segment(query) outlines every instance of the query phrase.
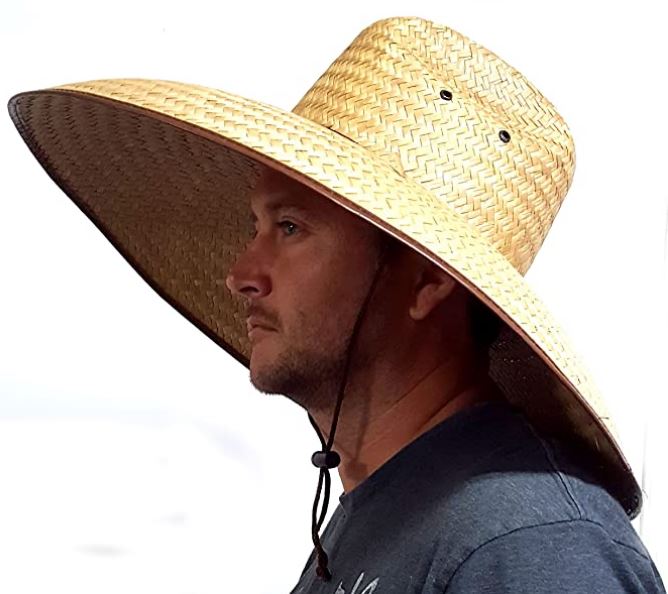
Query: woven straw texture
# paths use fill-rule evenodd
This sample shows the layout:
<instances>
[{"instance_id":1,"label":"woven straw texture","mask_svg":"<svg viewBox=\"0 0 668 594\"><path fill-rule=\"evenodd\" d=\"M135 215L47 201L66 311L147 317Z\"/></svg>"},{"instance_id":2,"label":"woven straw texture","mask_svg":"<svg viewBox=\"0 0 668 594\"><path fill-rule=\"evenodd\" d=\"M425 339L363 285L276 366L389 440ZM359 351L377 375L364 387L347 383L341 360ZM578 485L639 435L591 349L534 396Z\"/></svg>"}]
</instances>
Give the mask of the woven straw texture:
<instances>
[{"instance_id":1,"label":"woven straw texture","mask_svg":"<svg viewBox=\"0 0 668 594\"><path fill-rule=\"evenodd\" d=\"M17 94L9 102L10 115L23 138L44 169L149 284L185 317L248 368L251 346L246 333L246 304L233 297L224 285L227 273L254 233L248 195L264 166L275 168L314 189L416 249L460 281L504 321L503 331L490 350L490 373L511 402L518 404L541 430L568 439L593 462L603 481L633 518L641 506L640 491L616 439L614 426L594 382L563 330L523 277L540 249L570 185L574 168L574 146L568 128L551 103L521 74L494 54L454 30L416 17L383 19L365 28L321 76L291 112L216 89L173 81L134 79L95 80Z\"/></svg>"}]
</instances>

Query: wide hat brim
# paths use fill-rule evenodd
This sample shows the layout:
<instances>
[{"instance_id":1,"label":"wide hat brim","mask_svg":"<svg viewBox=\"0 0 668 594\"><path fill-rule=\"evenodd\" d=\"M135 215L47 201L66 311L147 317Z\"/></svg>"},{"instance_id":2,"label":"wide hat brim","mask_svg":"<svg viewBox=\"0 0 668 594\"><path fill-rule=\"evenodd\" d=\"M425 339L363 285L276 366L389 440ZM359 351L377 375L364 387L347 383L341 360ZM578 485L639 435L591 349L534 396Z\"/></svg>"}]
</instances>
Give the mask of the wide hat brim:
<instances>
[{"instance_id":1,"label":"wide hat brim","mask_svg":"<svg viewBox=\"0 0 668 594\"><path fill-rule=\"evenodd\" d=\"M503 321L503 330L490 349L490 374L510 401L519 407L540 430L570 443L633 519L640 511L641 490L619 445L614 425L590 374L565 333L523 276L463 218L416 182L394 169L391 163L335 131L287 110L219 90L171 81L138 79L114 79L83 82L16 94L8 102L9 113L20 134L44 169L153 289L210 338L248 368L250 353L244 305L224 286L227 273L254 233L248 195L264 166L273 168L299 181L415 249L464 285Z\"/></svg>"}]
</instances>

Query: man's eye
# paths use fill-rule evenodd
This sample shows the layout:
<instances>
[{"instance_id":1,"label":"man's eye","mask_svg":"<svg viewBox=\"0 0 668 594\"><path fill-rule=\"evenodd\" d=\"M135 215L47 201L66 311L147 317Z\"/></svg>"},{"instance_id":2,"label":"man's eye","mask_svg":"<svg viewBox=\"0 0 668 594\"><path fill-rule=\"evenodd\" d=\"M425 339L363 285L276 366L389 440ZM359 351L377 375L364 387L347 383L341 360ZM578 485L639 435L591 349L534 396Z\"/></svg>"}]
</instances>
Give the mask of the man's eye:
<instances>
[{"instance_id":1,"label":"man's eye","mask_svg":"<svg viewBox=\"0 0 668 594\"><path fill-rule=\"evenodd\" d=\"M292 222L288 220L283 220L276 224L280 227L285 225L289 225L295 228L298 228L297 225ZM294 233L290 233L287 235L294 235Z\"/></svg>"}]
</instances>

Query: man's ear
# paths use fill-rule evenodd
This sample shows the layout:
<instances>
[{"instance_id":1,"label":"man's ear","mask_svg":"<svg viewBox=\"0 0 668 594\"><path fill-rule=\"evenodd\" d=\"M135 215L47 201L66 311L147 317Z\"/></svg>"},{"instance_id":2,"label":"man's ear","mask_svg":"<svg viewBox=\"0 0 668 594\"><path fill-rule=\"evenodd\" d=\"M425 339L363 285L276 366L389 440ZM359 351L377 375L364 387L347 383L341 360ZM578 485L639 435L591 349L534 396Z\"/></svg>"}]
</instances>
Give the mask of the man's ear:
<instances>
[{"instance_id":1,"label":"man's ear","mask_svg":"<svg viewBox=\"0 0 668 594\"><path fill-rule=\"evenodd\" d=\"M439 267L429 262L423 267L413 290L412 304L409 310L410 316L415 320L421 320L427 317L431 311L437 307L449 297L457 286L457 281L446 272Z\"/></svg>"}]
</instances>

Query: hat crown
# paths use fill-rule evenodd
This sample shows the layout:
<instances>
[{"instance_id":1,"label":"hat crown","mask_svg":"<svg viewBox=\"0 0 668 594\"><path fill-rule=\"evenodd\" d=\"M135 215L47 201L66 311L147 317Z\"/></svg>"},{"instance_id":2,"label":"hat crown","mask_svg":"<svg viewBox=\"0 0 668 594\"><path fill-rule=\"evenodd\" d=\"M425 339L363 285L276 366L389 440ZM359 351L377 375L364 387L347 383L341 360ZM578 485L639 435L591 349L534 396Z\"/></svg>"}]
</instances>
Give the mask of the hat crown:
<instances>
[{"instance_id":1,"label":"hat crown","mask_svg":"<svg viewBox=\"0 0 668 594\"><path fill-rule=\"evenodd\" d=\"M550 102L523 75L492 52L449 27L416 17L397 17L380 20L365 28L317 80L292 111L339 133L386 160L399 173L421 184L449 207L465 217L522 275L528 270L544 240L570 186L574 170L574 145L568 126Z\"/></svg>"}]
</instances>

